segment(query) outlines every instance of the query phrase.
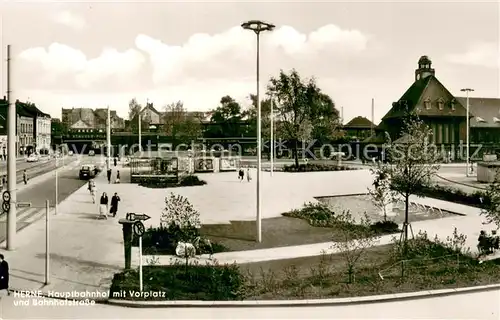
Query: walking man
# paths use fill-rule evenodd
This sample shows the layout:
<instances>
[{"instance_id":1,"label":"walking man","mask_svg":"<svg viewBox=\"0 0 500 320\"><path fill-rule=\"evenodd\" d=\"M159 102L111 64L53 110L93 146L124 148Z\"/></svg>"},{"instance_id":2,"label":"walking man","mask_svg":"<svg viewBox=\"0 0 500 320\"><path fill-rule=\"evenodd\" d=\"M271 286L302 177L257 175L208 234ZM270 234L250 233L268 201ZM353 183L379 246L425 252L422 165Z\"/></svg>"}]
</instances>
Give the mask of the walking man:
<instances>
[{"instance_id":1,"label":"walking man","mask_svg":"<svg viewBox=\"0 0 500 320\"><path fill-rule=\"evenodd\" d=\"M92 178L89 182L88 189L90 193L92 198L92 201L95 205L96 195L96 187L93 179Z\"/></svg>"},{"instance_id":2,"label":"walking man","mask_svg":"<svg viewBox=\"0 0 500 320\"><path fill-rule=\"evenodd\" d=\"M114 161L114 165L116 168L117 164L117 159L115 156Z\"/></svg>"},{"instance_id":3,"label":"walking man","mask_svg":"<svg viewBox=\"0 0 500 320\"><path fill-rule=\"evenodd\" d=\"M23 171L23 181L26 186L28 179L26 169Z\"/></svg>"},{"instance_id":4,"label":"walking man","mask_svg":"<svg viewBox=\"0 0 500 320\"><path fill-rule=\"evenodd\" d=\"M115 183L120 183L120 172L118 169L117 172Z\"/></svg>"},{"instance_id":5,"label":"walking man","mask_svg":"<svg viewBox=\"0 0 500 320\"><path fill-rule=\"evenodd\" d=\"M249 167L247 167L247 173L246 171L247 178L247 182L250 182L251 181L250 170L249 172Z\"/></svg>"},{"instance_id":6,"label":"walking man","mask_svg":"<svg viewBox=\"0 0 500 320\"><path fill-rule=\"evenodd\" d=\"M121 201L120 197L115 193L112 198L111 201L111 207L110 212L114 218L116 216L118 209L118 205L119 201Z\"/></svg>"},{"instance_id":7,"label":"walking man","mask_svg":"<svg viewBox=\"0 0 500 320\"><path fill-rule=\"evenodd\" d=\"M107 175L108 183L111 183L112 170L111 168L107 170Z\"/></svg>"},{"instance_id":8,"label":"walking man","mask_svg":"<svg viewBox=\"0 0 500 320\"><path fill-rule=\"evenodd\" d=\"M0 298L3 296L9 295L9 290L8 292L9 286L9 268L8 264L4 259L4 258L3 254L0 254Z\"/></svg>"},{"instance_id":9,"label":"walking man","mask_svg":"<svg viewBox=\"0 0 500 320\"><path fill-rule=\"evenodd\" d=\"M243 181L244 177L244 172L243 168L240 168L239 171L238 175L238 179L241 181L239 182Z\"/></svg>"}]
</instances>

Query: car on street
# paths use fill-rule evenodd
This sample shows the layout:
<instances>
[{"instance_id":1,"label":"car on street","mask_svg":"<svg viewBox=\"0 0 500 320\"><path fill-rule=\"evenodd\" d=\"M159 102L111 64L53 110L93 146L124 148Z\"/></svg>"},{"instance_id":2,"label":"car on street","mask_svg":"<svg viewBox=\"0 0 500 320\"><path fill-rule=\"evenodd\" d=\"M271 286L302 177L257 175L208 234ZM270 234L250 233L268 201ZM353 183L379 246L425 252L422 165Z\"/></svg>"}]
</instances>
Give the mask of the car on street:
<instances>
[{"instance_id":1,"label":"car on street","mask_svg":"<svg viewBox=\"0 0 500 320\"><path fill-rule=\"evenodd\" d=\"M90 156L95 156L95 151L94 150L90 150L88 154Z\"/></svg>"},{"instance_id":2,"label":"car on street","mask_svg":"<svg viewBox=\"0 0 500 320\"><path fill-rule=\"evenodd\" d=\"M73 151L69 151L68 154L69 156L73 156L74 155Z\"/></svg>"},{"instance_id":3,"label":"car on street","mask_svg":"<svg viewBox=\"0 0 500 320\"><path fill-rule=\"evenodd\" d=\"M39 161L39 157L35 154L31 154L26 160L28 162L37 162Z\"/></svg>"},{"instance_id":4,"label":"car on street","mask_svg":"<svg viewBox=\"0 0 500 320\"><path fill-rule=\"evenodd\" d=\"M81 180L94 178L96 174L96 169L94 165L82 165L82 166L79 173L79 177Z\"/></svg>"}]
</instances>

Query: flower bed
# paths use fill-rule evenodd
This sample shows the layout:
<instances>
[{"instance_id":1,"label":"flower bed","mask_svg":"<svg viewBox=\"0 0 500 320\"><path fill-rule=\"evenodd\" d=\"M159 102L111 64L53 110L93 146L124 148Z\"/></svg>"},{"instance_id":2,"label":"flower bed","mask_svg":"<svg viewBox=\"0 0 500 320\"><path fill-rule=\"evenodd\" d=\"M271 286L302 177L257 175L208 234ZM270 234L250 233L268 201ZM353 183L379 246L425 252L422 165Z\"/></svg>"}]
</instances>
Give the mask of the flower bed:
<instances>
[{"instance_id":1,"label":"flower bed","mask_svg":"<svg viewBox=\"0 0 500 320\"><path fill-rule=\"evenodd\" d=\"M283 167L283 171L286 172L311 172L334 171L358 170L358 168L350 167L346 165L326 164L313 164L307 163L309 164L301 164L297 167L294 165L286 165Z\"/></svg>"},{"instance_id":2,"label":"flower bed","mask_svg":"<svg viewBox=\"0 0 500 320\"><path fill-rule=\"evenodd\" d=\"M183 177L178 181L174 178L170 177L165 177L161 176L155 177L142 177L135 180L139 185L144 187L151 188L173 188L178 187L197 186L201 186L207 184L207 182L198 178L198 176L194 175L188 175Z\"/></svg>"}]
</instances>

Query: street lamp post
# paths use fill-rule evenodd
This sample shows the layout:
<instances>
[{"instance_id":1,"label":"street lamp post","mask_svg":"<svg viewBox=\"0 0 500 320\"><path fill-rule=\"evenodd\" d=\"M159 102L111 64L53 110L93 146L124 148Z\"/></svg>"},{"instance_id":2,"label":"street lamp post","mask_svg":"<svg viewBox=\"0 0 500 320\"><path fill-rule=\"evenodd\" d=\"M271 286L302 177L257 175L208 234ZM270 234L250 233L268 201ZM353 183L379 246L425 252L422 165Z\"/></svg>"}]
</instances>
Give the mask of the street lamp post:
<instances>
[{"instance_id":1,"label":"street lamp post","mask_svg":"<svg viewBox=\"0 0 500 320\"><path fill-rule=\"evenodd\" d=\"M257 20L251 20L244 23L240 26L244 29L253 31L257 35L256 74L256 82L257 116L257 175L256 182L257 186L256 193L257 191L256 222L256 241L260 243L262 239L261 228L261 192L260 188L261 166L261 144L262 140L261 127L261 107L259 82L260 72L260 59L259 55L260 51L260 33L266 31L272 31L275 27L274 25Z\"/></svg>"},{"instance_id":2,"label":"street lamp post","mask_svg":"<svg viewBox=\"0 0 500 320\"><path fill-rule=\"evenodd\" d=\"M475 90L470 88L469 88L465 88L460 90L463 92L466 92L466 176L469 177L470 155L469 157L470 151L469 147L470 143L469 141L470 133L470 129L469 110L469 106L470 108L469 101L469 92L473 92Z\"/></svg>"}]
</instances>

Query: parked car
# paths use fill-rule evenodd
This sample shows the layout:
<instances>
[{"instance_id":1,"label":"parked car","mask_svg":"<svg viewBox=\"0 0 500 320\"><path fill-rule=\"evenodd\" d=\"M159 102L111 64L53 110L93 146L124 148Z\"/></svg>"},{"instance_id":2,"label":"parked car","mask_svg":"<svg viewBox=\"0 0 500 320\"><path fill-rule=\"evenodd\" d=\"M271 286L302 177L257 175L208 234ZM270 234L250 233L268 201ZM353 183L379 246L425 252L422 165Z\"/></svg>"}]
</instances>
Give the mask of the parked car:
<instances>
[{"instance_id":1,"label":"parked car","mask_svg":"<svg viewBox=\"0 0 500 320\"><path fill-rule=\"evenodd\" d=\"M82 180L85 179L89 179L95 177L96 173L95 166L93 165L83 165L80 170L79 174L79 178Z\"/></svg>"},{"instance_id":2,"label":"parked car","mask_svg":"<svg viewBox=\"0 0 500 320\"><path fill-rule=\"evenodd\" d=\"M73 156L74 154L74 152L73 151L69 151L68 154L69 156Z\"/></svg>"},{"instance_id":3,"label":"parked car","mask_svg":"<svg viewBox=\"0 0 500 320\"><path fill-rule=\"evenodd\" d=\"M94 150L90 150L88 154L90 156L95 156L95 151Z\"/></svg>"},{"instance_id":4,"label":"parked car","mask_svg":"<svg viewBox=\"0 0 500 320\"><path fill-rule=\"evenodd\" d=\"M39 157L35 154L31 154L27 159L26 161L29 162L37 162L39 161Z\"/></svg>"}]
</instances>

